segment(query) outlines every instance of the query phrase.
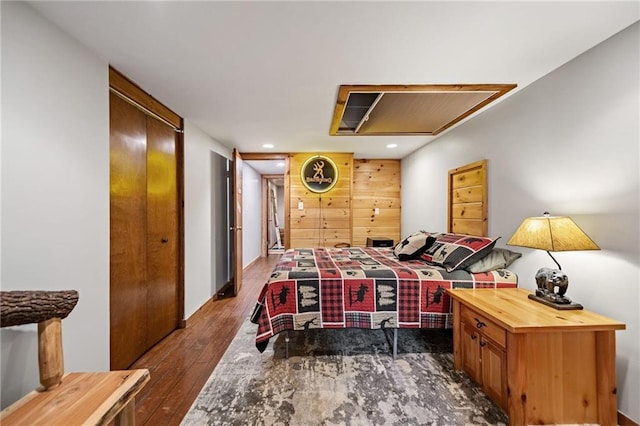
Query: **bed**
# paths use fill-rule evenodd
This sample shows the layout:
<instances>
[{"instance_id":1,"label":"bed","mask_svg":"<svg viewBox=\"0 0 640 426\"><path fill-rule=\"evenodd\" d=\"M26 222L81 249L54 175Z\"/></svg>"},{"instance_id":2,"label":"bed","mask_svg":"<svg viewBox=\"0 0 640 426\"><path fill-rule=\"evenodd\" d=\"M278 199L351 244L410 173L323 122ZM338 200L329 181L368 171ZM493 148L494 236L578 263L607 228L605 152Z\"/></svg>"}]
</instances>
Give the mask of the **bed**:
<instances>
[{"instance_id":1,"label":"bed","mask_svg":"<svg viewBox=\"0 0 640 426\"><path fill-rule=\"evenodd\" d=\"M260 294L257 306L260 313L255 320L258 325L255 345L261 352L265 350L270 338L283 331L319 328L367 328L371 329L426 328L452 328L451 300L444 290L450 288L497 288L517 286L517 276L507 268L478 273L470 273L461 269L450 271L445 267L430 264L421 259L401 261L396 257L392 248L355 247L351 248L300 248L287 250L280 259Z\"/></svg>"},{"instance_id":2,"label":"bed","mask_svg":"<svg viewBox=\"0 0 640 426\"><path fill-rule=\"evenodd\" d=\"M504 249L495 249L497 238L488 238L486 159L448 171L448 232L436 233L420 230L406 237L393 248L357 247L335 248L295 248L287 250L282 256L260 294L251 320L258 325L255 345L261 353L265 350L270 338L284 331L297 330L341 328L391 329L394 333L393 351L396 355L397 330L403 328L452 328L451 300L445 290L451 288L500 288L517 286L517 275L506 268L520 255Z\"/></svg>"}]
</instances>

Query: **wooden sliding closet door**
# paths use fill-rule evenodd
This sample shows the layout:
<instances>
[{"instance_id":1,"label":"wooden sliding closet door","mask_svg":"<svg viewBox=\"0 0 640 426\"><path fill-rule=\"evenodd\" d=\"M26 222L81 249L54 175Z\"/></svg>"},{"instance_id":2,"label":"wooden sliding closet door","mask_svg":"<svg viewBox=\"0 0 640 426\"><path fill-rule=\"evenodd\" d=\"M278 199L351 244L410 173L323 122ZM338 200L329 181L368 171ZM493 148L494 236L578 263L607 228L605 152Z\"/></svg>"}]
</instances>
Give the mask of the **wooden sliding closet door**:
<instances>
[{"instance_id":1,"label":"wooden sliding closet door","mask_svg":"<svg viewBox=\"0 0 640 426\"><path fill-rule=\"evenodd\" d=\"M146 114L111 92L110 97L110 276L110 325L111 369L125 369L147 349L147 283L147 180L146 169L147 157Z\"/></svg>"},{"instance_id":2,"label":"wooden sliding closet door","mask_svg":"<svg viewBox=\"0 0 640 426\"><path fill-rule=\"evenodd\" d=\"M178 211L176 165L176 133L169 126L152 117L147 117L147 266L148 304L148 345L152 346L176 328L178 320L178 265L177 261L178 235Z\"/></svg>"},{"instance_id":3,"label":"wooden sliding closet door","mask_svg":"<svg viewBox=\"0 0 640 426\"><path fill-rule=\"evenodd\" d=\"M110 98L110 161L111 197L110 206L111 222L110 306L111 370L126 369L151 347L178 327L181 303L179 285L180 224L177 169L177 135L172 127L148 114L112 92Z\"/></svg>"}]
</instances>

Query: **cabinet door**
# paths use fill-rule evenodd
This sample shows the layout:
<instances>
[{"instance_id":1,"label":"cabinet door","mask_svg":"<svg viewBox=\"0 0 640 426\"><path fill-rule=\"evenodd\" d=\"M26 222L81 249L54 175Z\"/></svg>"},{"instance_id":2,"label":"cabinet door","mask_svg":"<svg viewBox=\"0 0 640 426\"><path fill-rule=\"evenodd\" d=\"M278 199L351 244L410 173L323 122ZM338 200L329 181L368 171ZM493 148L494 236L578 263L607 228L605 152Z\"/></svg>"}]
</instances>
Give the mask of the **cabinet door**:
<instances>
[{"instance_id":1,"label":"cabinet door","mask_svg":"<svg viewBox=\"0 0 640 426\"><path fill-rule=\"evenodd\" d=\"M479 343L480 337L475 328L464 323L461 328L462 332L461 339L462 367L473 380L482 386L482 384L480 349Z\"/></svg>"},{"instance_id":2,"label":"cabinet door","mask_svg":"<svg viewBox=\"0 0 640 426\"><path fill-rule=\"evenodd\" d=\"M485 337L481 337L479 342L482 367L482 380L483 390L496 402L504 409L507 410L506 385L506 355L504 350L493 342Z\"/></svg>"}]
</instances>

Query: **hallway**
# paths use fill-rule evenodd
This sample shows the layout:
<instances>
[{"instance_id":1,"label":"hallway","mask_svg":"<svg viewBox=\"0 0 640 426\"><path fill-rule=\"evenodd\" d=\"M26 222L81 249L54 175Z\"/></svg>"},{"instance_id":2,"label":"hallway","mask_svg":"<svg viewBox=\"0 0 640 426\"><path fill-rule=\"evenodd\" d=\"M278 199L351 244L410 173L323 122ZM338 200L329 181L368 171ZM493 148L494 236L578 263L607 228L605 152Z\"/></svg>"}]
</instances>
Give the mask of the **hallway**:
<instances>
[{"instance_id":1,"label":"hallway","mask_svg":"<svg viewBox=\"0 0 640 426\"><path fill-rule=\"evenodd\" d=\"M181 421L238 331L242 323L251 314L259 293L280 256L270 255L255 262L244 271L242 288L238 296L214 301L209 301L188 319L186 328L175 331L152 348L133 364L131 368L149 368L151 378L149 383L136 398L136 424L141 425L179 425Z\"/></svg>"}]
</instances>

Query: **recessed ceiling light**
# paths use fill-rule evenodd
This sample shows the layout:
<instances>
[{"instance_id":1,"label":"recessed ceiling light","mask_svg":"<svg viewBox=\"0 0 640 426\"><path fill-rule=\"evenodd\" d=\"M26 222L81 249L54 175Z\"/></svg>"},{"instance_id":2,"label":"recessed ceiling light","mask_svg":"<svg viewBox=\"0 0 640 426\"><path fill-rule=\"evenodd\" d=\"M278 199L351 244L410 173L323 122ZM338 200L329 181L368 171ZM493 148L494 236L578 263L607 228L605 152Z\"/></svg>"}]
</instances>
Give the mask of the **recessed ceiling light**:
<instances>
[{"instance_id":1,"label":"recessed ceiling light","mask_svg":"<svg viewBox=\"0 0 640 426\"><path fill-rule=\"evenodd\" d=\"M386 148L396 148L398 145L394 143L390 144L388 144L387 143Z\"/></svg>"},{"instance_id":2,"label":"recessed ceiling light","mask_svg":"<svg viewBox=\"0 0 640 426\"><path fill-rule=\"evenodd\" d=\"M274 145L270 143L266 143L262 145L264 149L265 148L274 148Z\"/></svg>"}]
</instances>

